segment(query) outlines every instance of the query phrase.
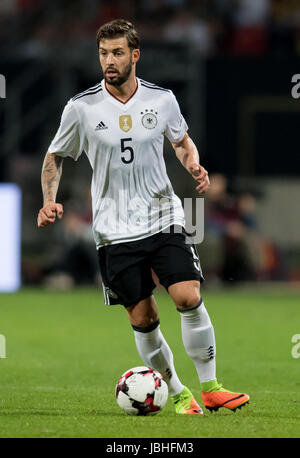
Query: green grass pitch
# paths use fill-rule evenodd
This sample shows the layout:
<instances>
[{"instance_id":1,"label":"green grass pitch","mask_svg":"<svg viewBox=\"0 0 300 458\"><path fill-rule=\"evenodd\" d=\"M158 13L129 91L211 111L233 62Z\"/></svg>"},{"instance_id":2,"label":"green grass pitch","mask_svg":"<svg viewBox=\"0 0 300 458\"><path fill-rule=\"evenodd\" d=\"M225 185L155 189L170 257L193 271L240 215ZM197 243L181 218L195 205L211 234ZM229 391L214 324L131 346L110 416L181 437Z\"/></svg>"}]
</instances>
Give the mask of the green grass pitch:
<instances>
[{"instance_id":1,"label":"green grass pitch","mask_svg":"<svg viewBox=\"0 0 300 458\"><path fill-rule=\"evenodd\" d=\"M141 364L126 313L121 306L104 307L102 294L95 289L80 289L65 293L42 290L24 289L17 293L0 295L0 333L6 337L6 358L0 359L0 437L49 438L61 437L144 438L193 438L300 437L300 359L292 358L292 336L300 333L300 293L295 291L228 290L216 292L206 291L204 286L202 294L215 328L217 347L217 374L224 387L236 391L246 391L251 397L251 403L235 413L224 409L212 414L206 410L202 417L176 416L170 399L162 413L152 417L128 417L119 408L115 400L114 389L118 378L127 369ZM179 314L166 294L159 292L155 295L159 305L162 330L174 353L176 369L184 384L190 387L198 401L202 405L201 392L194 366L185 353L181 338Z\"/></svg>"}]
</instances>

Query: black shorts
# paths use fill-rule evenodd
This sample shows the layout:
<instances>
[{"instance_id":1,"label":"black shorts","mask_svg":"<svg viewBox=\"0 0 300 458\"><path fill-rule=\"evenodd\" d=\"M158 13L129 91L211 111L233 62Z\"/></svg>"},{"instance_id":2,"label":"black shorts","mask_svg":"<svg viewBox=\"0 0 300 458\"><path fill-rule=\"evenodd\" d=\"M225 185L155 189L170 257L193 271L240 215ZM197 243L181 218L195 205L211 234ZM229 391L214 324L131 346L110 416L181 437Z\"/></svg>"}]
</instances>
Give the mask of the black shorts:
<instances>
[{"instance_id":1,"label":"black shorts","mask_svg":"<svg viewBox=\"0 0 300 458\"><path fill-rule=\"evenodd\" d=\"M204 281L196 248L190 235L180 226L171 226L168 233L163 231L140 240L109 245L98 249L98 254L105 301L106 305L122 304L126 307L135 304L151 295L156 285L153 280L151 268L155 273L160 282L167 290L170 285L182 281L193 280Z\"/></svg>"}]
</instances>

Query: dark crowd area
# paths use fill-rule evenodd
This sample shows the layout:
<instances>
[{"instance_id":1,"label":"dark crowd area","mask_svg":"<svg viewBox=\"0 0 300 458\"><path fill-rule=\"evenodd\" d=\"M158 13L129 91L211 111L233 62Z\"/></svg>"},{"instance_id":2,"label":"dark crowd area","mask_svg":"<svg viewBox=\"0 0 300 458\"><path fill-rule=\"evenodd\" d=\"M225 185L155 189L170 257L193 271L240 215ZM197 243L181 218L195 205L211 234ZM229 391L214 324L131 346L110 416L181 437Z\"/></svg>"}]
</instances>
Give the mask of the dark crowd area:
<instances>
[{"instance_id":1,"label":"dark crowd area","mask_svg":"<svg viewBox=\"0 0 300 458\"><path fill-rule=\"evenodd\" d=\"M76 285L99 284L99 271L91 227L91 206L89 190L91 171L84 154L77 165L70 161L65 164L58 197L65 209L63 219L47 230L39 230L36 226L36 215L42 203L40 176L44 154L58 126L62 109L69 98L99 81L100 71L95 38L97 29L106 22L122 17L132 21L140 32L142 49L137 76L173 90L189 126L189 132L200 152L201 162L208 170L211 178L211 186L205 198L205 237L198 249L207 285L225 284L234 285L250 281L300 281L300 243L295 210L300 191L299 181L300 159L298 152L299 101L291 98L292 76L300 72L300 5L298 0L26 0L0 0L0 73L7 78L7 98L0 101L0 182L14 182L22 189L22 280L24 285L43 285L56 288L68 288ZM165 151L168 172L175 191L180 198L197 197L190 176L181 169L167 141Z\"/></svg>"},{"instance_id":2,"label":"dark crowd area","mask_svg":"<svg viewBox=\"0 0 300 458\"><path fill-rule=\"evenodd\" d=\"M199 54L206 56L219 55L256 55L294 53L300 54L300 8L298 0L126 0L51 0L0 0L0 41L2 50L8 46L21 46L23 53L28 56L45 55L56 47L72 45L94 39L96 29L102 24L118 17L125 17L135 23L144 41L178 43L188 44Z\"/></svg>"}]
</instances>

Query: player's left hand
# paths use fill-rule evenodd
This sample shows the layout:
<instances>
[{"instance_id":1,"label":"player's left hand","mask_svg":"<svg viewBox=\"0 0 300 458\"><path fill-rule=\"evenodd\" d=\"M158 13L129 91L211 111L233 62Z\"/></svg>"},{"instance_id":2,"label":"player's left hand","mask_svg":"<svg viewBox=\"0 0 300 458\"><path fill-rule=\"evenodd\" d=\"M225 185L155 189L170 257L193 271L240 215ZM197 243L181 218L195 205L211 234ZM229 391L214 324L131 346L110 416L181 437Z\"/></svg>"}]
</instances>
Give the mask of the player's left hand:
<instances>
[{"instance_id":1,"label":"player's left hand","mask_svg":"<svg viewBox=\"0 0 300 458\"><path fill-rule=\"evenodd\" d=\"M200 165L196 163L193 163L189 168L189 170L194 179L199 183L198 186L194 189L196 189L198 193L205 193L208 189L210 185L210 181L208 175L208 173L205 168Z\"/></svg>"}]
</instances>

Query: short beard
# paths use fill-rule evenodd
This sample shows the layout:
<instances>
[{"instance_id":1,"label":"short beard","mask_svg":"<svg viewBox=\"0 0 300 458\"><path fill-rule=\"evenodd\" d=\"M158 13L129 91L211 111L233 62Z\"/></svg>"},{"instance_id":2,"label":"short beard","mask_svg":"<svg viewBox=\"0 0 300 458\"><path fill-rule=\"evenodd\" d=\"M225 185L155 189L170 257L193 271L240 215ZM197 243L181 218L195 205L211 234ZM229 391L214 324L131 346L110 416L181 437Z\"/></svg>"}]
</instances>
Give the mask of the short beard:
<instances>
[{"instance_id":1,"label":"short beard","mask_svg":"<svg viewBox=\"0 0 300 458\"><path fill-rule=\"evenodd\" d=\"M108 79L104 73L104 78L106 82L107 83L113 86L120 86L126 82L129 78L130 75L132 71L132 65L131 60L128 65L127 65L122 73L111 81L109 77Z\"/></svg>"}]
</instances>

